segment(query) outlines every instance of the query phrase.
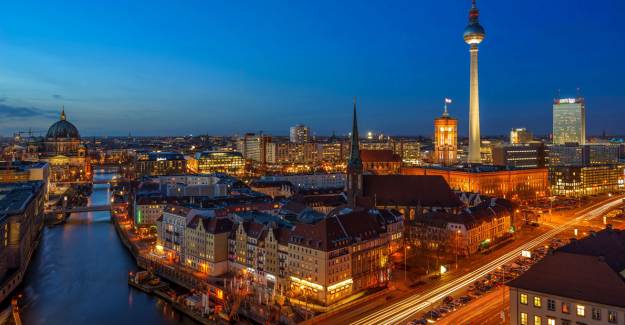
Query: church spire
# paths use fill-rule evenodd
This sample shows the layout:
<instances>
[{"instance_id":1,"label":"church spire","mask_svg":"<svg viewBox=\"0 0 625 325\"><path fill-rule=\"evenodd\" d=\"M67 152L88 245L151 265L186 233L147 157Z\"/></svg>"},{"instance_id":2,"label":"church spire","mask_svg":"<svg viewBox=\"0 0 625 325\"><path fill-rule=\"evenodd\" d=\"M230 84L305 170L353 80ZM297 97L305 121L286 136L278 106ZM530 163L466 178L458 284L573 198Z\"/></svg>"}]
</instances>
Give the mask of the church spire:
<instances>
[{"instance_id":1,"label":"church spire","mask_svg":"<svg viewBox=\"0 0 625 325\"><path fill-rule=\"evenodd\" d=\"M356 97L354 97L353 112L353 116L351 138L351 149L350 156L348 164L353 167L361 166L362 162L360 157L359 142L359 135L357 121L357 104Z\"/></svg>"},{"instance_id":2,"label":"church spire","mask_svg":"<svg viewBox=\"0 0 625 325\"><path fill-rule=\"evenodd\" d=\"M64 110L64 104L62 107L61 117L60 115L60 120L66 120L66 116Z\"/></svg>"},{"instance_id":3,"label":"church spire","mask_svg":"<svg viewBox=\"0 0 625 325\"><path fill-rule=\"evenodd\" d=\"M362 178L363 168L359 147L359 135L357 123L356 98L354 98L353 115L351 138L351 151L347 166L347 172L346 189L348 205L352 208L356 207L359 197L361 197L363 192Z\"/></svg>"}]
</instances>

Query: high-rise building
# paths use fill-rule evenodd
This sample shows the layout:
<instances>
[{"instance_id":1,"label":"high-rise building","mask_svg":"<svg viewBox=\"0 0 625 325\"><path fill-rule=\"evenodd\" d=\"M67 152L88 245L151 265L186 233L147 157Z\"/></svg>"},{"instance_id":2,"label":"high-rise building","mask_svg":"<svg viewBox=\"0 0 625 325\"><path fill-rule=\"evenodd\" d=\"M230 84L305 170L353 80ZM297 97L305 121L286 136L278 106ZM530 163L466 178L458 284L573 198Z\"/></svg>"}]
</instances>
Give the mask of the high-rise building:
<instances>
[{"instance_id":1,"label":"high-rise building","mask_svg":"<svg viewBox=\"0 0 625 325\"><path fill-rule=\"evenodd\" d=\"M523 128L515 128L510 131L510 144L524 144L529 142L533 140L533 136L531 132L527 131L527 129Z\"/></svg>"},{"instance_id":2,"label":"high-rise building","mask_svg":"<svg viewBox=\"0 0 625 325\"><path fill-rule=\"evenodd\" d=\"M553 144L559 144L574 143L585 144L586 140L586 122L585 103L583 97L579 97L575 98L554 99L553 110Z\"/></svg>"},{"instance_id":3,"label":"high-rise building","mask_svg":"<svg viewBox=\"0 0 625 325\"><path fill-rule=\"evenodd\" d=\"M457 160L458 138L457 133L458 121L449 115L447 108L447 98L446 100L443 115L434 120L434 153L433 162L446 166L453 165Z\"/></svg>"},{"instance_id":4,"label":"high-rise building","mask_svg":"<svg viewBox=\"0 0 625 325\"><path fill-rule=\"evenodd\" d=\"M290 142L295 143L305 143L309 141L310 131L310 130L307 126L300 124L298 124L290 128Z\"/></svg>"},{"instance_id":5,"label":"high-rise building","mask_svg":"<svg viewBox=\"0 0 625 325\"><path fill-rule=\"evenodd\" d=\"M271 136L261 134L257 135L253 133L247 133L240 139L237 145L237 151L241 152L243 156L246 160L250 160L258 163L265 164L266 162L266 158L267 144L271 142Z\"/></svg>"},{"instance_id":6,"label":"high-rise building","mask_svg":"<svg viewBox=\"0 0 625 325\"><path fill-rule=\"evenodd\" d=\"M485 39L485 31L479 22L479 11L476 6L476 0L473 0L471 9L469 13L469 22L464 31L463 37L466 43L470 45L470 104L469 127L469 146L468 163L477 164L481 164L480 145L480 132L479 109L478 63L478 45Z\"/></svg>"}]
</instances>

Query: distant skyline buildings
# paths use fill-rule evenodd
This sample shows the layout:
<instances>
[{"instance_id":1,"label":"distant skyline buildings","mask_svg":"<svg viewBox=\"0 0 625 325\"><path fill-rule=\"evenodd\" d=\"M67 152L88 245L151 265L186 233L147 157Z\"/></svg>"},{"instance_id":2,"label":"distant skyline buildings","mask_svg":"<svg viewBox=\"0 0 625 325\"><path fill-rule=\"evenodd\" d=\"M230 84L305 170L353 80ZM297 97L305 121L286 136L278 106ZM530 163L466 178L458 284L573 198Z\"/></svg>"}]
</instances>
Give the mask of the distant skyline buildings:
<instances>
[{"instance_id":1,"label":"distant skyline buildings","mask_svg":"<svg viewBox=\"0 0 625 325\"><path fill-rule=\"evenodd\" d=\"M455 115L459 120L459 136L468 135L468 91L466 45L461 43L458 33L465 25L470 2L419 2L399 0L394 7L380 2L320 2L286 5L272 1L242 7L235 3L212 4L197 2L190 4L137 1L125 6L115 2L63 4L37 3L40 9L33 13L31 0L7 3L0 16L0 131L5 136L27 128L43 131L56 119L59 106L66 105L84 135L134 135L243 134L251 130L284 135L294 123L304 123L321 135L349 133L339 121L350 117L343 104L355 94L362 98L360 120L362 130L380 130L389 135L431 135L431 120L439 114L438 100L445 95L456 98ZM483 86L480 95L481 130L483 135L505 134L512 126L523 125L538 135L547 135L551 129L550 101L556 89L582 89L593 110L588 112L589 134L618 134L625 121L624 110L625 45L614 40L625 39L625 32L619 20L625 12L623 1L608 0L588 11L589 3L580 0L518 3L485 1L481 6L489 13L482 20L489 29L489 40L481 53L480 80ZM354 13L346 17L335 14L344 10ZM185 19L169 22L171 14ZM528 19L535 28L527 28Z\"/></svg>"}]
</instances>

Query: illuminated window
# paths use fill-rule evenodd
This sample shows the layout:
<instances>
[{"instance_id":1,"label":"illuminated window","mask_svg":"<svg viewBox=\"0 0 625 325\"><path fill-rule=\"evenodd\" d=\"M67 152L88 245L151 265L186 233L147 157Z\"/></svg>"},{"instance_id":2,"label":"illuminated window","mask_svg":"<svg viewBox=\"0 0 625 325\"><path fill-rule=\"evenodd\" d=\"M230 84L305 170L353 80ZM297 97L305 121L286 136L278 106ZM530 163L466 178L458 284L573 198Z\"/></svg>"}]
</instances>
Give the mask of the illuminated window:
<instances>
[{"instance_id":1,"label":"illuminated window","mask_svg":"<svg viewBox=\"0 0 625 325\"><path fill-rule=\"evenodd\" d=\"M570 312L570 304L568 303L563 302L562 305L562 309L561 307L562 313L569 314Z\"/></svg>"},{"instance_id":2,"label":"illuminated window","mask_svg":"<svg viewBox=\"0 0 625 325\"><path fill-rule=\"evenodd\" d=\"M540 316L534 316L534 325L541 325L541 320L542 320Z\"/></svg>"},{"instance_id":3,"label":"illuminated window","mask_svg":"<svg viewBox=\"0 0 625 325\"><path fill-rule=\"evenodd\" d=\"M520 303L523 304L527 305L528 301L528 298L527 294L521 294L520 297Z\"/></svg>"},{"instance_id":4,"label":"illuminated window","mask_svg":"<svg viewBox=\"0 0 625 325\"><path fill-rule=\"evenodd\" d=\"M581 305L577 305L576 308L576 313L577 315L582 317L585 316L585 306Z\"/></svg>"},{"instance_id":5,"label":"illuminated window","mask_svg":"<svg viewBox=\"0 0 625 325\"><path fill-rule=\"evenodd\" d=\"M612 311L608 311L608 322L613 323L617 323L617 312Z\"/></svg>"},{"instance_id":6,"label":"illuminated window","mask_svg":"<svg viewBox=\"0 0 625 325\"><path fill-rule=\"evenodd\" d=\"M556 325L556 323L555 319L551 318L548 318L548 320L547 325Z\"/></svg>"},{"instance_id":7,"label":"illuminated window","mask_svg":"<svg viewBox=\"0 0 625 325\"><path fill-rule=\"evenodd\" d=\"M520 314L520 325L528 325L528 314L523 312L521 313Z\"/></svg>"},{"instance_id":8,"label":"illuminated window","mask_svg":"<svg viewBox=\"0 0 625 325\"><path fill-rule=\"evenodd\" d=\"M534 307L540 308L542 305L542 301L540 297L534 297L533 303Z\"/></svg>"}]
</instances>

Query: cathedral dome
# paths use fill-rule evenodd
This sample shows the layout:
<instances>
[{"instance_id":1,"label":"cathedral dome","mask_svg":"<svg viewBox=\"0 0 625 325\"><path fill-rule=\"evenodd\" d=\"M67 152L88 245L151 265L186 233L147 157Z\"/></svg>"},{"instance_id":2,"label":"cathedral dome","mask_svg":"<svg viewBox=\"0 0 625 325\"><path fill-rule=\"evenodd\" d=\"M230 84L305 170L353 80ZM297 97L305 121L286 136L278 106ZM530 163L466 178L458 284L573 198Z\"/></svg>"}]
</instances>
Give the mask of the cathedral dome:
<instances>
[{"instance_id":1,"label":"cathedral dome","mask_svg":"<svg viewBox=\"0 0 625 325\"><path fill-rule=\"evenodd\" d=\"M46 138L67 139L81 139L77 128L71 123L66 120L64 109L61 114L60 120L54 123L48 130Z\"/></svg>"}]
</instances>

